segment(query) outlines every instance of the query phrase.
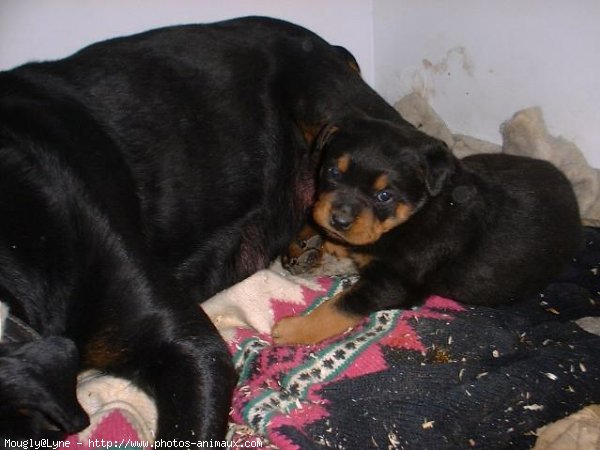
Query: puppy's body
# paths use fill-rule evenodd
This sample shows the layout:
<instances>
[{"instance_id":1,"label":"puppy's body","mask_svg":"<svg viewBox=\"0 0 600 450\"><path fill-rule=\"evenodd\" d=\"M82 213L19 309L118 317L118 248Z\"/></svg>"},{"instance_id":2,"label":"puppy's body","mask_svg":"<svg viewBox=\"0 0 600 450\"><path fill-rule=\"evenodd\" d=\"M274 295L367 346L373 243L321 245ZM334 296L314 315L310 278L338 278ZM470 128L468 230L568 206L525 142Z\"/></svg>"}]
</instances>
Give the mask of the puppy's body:
<instances>
[{"instance_id":1,"label":"puppy's body","mask_svg":"<svg viewBox=\"0 0 600 450\"><path fill-rule=\"evenodd\" d=\"M306 317L285 319L275 327L274 332L279 343L315 342L344 331L366 314L382 309L407 308L420 304L428 295L437 294L469 304L493 306L518 300L541 290L562 268L580 245L581 228L577 204L571 185L564 175L548 162L503 154L476 155L458 161L441 142L410 127L364 116L345 120L338 124L325 146L317 200L313 213L314 220L331 240L347 247L350 252L360 256L360 277L356 284L333 301L334 306L326 306Z\"/></svg>"},{"instance_id":2,"label":"puppy's body","mask_svg":"<svg viewBox=\"0 0 600 450\"><path fill-rule=\"evenodd\" d=\"M9 305L11 313L41 335L36 341L0 344L0 437L36 437L55 429L60 434L80 430L88 420L74 398L75 377L80 368L92 368L127 377L154 397L159 413L157 438L187 440L220 439L224 436L234 375L226 347L197 303L266 265L284 249L301 224L314 195L314 172L317 156L310 151L322 125L342 111L373 106L392 118L395 113L361 80L351 56L300 27L266 18L249 18L214 24L171 27L96 44L60 61L25 65L0 75L0 299Z\"/></svg>"},{"instance_id":3,"label":"puppy's body","mask_svg":"<svg viewBox=\"0 0 600 450\"><path fill-rule=\"evenodd\" d=\"M456 164L458 168L440 194L429 199L425 205L404 223L382 235L378 241L367 248L353 250L373 256L373 267L381 264L393 269L396 278L402 283L412 287L404 303L398 293L392 293L390 298L374 299L376 310L394 306L409 307L419 303L428 294L437 294L469 304L492 306L524 298L536 292L557 275L573 253L579 241L579 222L577 206L568 180L548 162L528 158L502 154L469 156ZM370 304L368 300L355 307L359 309ZM378 282L379 271L370 282ZM372 266L367 275L373 272Z\"/></svg>"},{"instance_id":4,"label":"puppy's body","mask_svg":"<svg viewBox=\"0 0 600 450\"><path fill-rule=\"evenodd\" d=\"M497 154L472 156L461 160L467 171L466 178L476 186L474 198L469 198L470 192L461 193L462 185L454 187L450 199L453 207L464 207L475 222L474 226L466 222L464 241L455 257L455 263L440 270L440 280L433 281L431 290L467 303L492 306L525 298L537 292L558 275L581 244L581 228L577 202L570 183L563 174L549 162L522 157ZM470 212L469 201L474 203Z\"/></svg>"}]
</instances>

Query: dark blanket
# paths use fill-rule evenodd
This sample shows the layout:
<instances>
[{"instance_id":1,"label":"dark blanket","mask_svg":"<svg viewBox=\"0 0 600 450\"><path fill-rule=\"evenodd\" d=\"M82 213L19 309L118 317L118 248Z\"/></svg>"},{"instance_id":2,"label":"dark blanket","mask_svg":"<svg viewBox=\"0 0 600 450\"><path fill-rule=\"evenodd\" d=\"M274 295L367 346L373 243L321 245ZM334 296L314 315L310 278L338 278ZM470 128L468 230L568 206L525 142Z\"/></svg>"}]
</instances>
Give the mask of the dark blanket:
<instances>
[{"instance_id":1,"label":"dark blanket","mask_svg":"<svg viewBox=\"0 0 600 450\"><path fill-rule=\"evenodd\" d=\"M536 442L535 429L600 400L600 337L582 330L573 320L600 314L600 230L587 228L586 246L559 278L538 295L520 303L495 309L463 306L449 300L432 296L420 310L384 312L371 316L358 330L330 342L316 346L272 346L265 337L246 337L237 342L236 363L242 377L235 393L233 419L280 448L313 449L327 448L366 449L370 448L437 449L478 448L486 449L529 448ZM321 296L312 296L308 311L337 290L344 280L333 280Z\"/></svg>"}]
</instances>

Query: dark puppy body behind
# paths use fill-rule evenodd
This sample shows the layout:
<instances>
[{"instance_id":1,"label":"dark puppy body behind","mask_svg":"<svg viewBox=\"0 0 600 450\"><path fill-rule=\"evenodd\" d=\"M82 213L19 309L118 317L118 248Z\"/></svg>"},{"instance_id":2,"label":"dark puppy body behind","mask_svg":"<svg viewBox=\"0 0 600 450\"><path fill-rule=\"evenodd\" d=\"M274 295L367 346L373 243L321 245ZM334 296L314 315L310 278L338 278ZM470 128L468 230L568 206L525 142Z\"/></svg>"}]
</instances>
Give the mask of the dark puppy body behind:
<instances>
[{"instance_id":1,"label":"dark puppy body behind","mask_svg":"<svg viewBox=\"0 0 600 450\"><path fill-rule=\"evenodd\" d=\"M447 297L459 299L469 304L493 306L525 298L537 292L560 273L581 243L580 222L576 200L569 182L551 163L519 156L496 154L467 157L461 161L464 168L462 176L456 176L451 193L440 198L439 203L445 201L450 204L449 221L459 220L463 234L454 238L457 259L450 264L446 264L432 281L432 292L440 292ZM450 224L450 228L440 227L447 233L453 228ZM452 238L446 234L444 238L452 243ZM453 209L464 209L454 214Z\"/></svg>"},{"instance_id":2,"label":"dark puppy body behind","mask_svg":"<svg viewBox=\"0 0 600 450\"><path fill-rule=\"evenodd\" d=\"M337 124L325 146L321 180L313 217L329 239L344 246L360 265L358 282L334 301L303 318L286 319L274 328L279 342L316 342L352 327L364 315L381 309L406 308L418 305L429 295L436 294L469 304L493 306L522 299L540 290L557 275L577 249L581 240L581 228L577 204L571 185L564 175L549 162L504 154L481 154L457 160L443 143L412 129L376 119L360 118Z\"/></svg>"},{"instance_id":3,"label":"dark puppy body behind","mask_svg":"<svg viewBox=\"0 0 600 450\"><path fill-rule=\"evenodd\" d=\"M374 108L391 120L402 120L361 80L351 55L299 27L270 19L250 18L209 25L171 27L97 44L61 61L26 65L0 75L0 299L9 305L11 314L34 329L41 337L28 342L0 343L0 437L18 437L55 436L81 429L88 420L75 399L75 376L80 369L91 368L126 377L152 395L158 405L158 439L198 440L224 437L234 376L227 348L197 303L266 265L285 248L299 228L314 196L314 169L318 155L310 152L322 126L344 112Z\"/></svg>"}]
</instances>

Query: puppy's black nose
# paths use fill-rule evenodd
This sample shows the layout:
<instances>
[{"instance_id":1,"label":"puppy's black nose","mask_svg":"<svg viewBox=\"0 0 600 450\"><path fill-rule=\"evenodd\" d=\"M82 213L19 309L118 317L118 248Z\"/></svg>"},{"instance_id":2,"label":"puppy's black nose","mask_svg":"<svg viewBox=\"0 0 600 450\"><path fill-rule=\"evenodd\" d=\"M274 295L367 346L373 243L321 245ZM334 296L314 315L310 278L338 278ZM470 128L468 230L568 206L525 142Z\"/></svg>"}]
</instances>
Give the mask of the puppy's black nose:
<instances>
[{"instance_id":1,"label":"puppy's black nose","mask_svg":"<svg viewBox=\"0 0 600 450\"><path fill-rule=\"evenodd\" d=\"M338 230L343 231L348 230L351 226L354 220L354 215L351 207L345 205L335 209L332 213L330 221L331 226Z\"/></svg>"}]
</instances>

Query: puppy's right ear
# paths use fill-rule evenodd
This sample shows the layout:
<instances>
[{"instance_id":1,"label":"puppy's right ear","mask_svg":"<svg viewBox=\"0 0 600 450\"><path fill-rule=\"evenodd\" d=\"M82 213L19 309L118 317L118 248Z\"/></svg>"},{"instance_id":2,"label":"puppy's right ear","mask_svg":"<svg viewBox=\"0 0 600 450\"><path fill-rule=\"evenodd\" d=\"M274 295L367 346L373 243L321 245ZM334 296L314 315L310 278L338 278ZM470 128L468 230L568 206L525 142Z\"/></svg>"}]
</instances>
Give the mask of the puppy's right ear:
<instances>
[{"instance_id":1,"label":"puppy's right ear","mask_svg":"<svg viewBox=\"0 0 600 450\"><path fill-rule=\"evenodd\" d=\"M299 127L310 151L319 153L324 147L333 135L339 130L339 126L333 123L325 124L317 124L309 125L300 123Z\"/></svg>"},{"instance_id":2,"label":"puppy's right ear","mask_svg":"<svg viewBox=\"0 0 600 450\"><path fill-rule=\"evenodd\" d=\"M60 337L50 337L40 340L24 343L0 343L0 436L45 436L53 430L59 429L61 433L71 434L80 431L89 424L88 416L77 401L76 394L76 385L79 368L78 352L73 341Z\"/></svg>"},{"instance_id":3,"label":"puppy's right ear","mask_svg":"<svg viewBox=\"0 0 600 450\"><path fill-rule=\"evenodd\" d=\"M447 181L456 170L456 160L454 156L448 148L443 142L436 142L425 149L424 153L425 165L425 184L428 191L431 196L437 196L442 190Z\"/></svg>"},{"instance_id":4,"label":"puppy's right ear","mask_svg":"<svg viewBox=\"0 0 600 450\"><path fill-rule=\"evenodd\" d=\"M339 131L340 127L332 123L327 125L323 126L318 135L315 144L315 149L320 152L325 146L329 141L334 134Z\"/></svg>"}]
</instances>

